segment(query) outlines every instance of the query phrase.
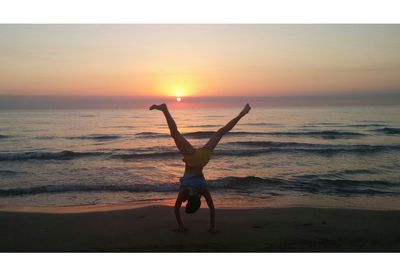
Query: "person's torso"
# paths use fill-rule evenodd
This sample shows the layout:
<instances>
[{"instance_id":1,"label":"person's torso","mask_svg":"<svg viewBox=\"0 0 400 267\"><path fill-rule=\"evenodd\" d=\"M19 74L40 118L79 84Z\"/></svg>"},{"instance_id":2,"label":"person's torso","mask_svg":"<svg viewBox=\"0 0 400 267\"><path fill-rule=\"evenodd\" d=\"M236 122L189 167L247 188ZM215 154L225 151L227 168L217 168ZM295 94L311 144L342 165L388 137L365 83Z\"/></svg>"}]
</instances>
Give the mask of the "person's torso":
<instances>
[{"instance_id":1,"label":"person's torso","mask_svg":"<svg viewBox=\"0 0 400 267\"><path fill-rule=\"evenodd\" d=\"M199 176L199 175L203 176L203 167L199 168L197 168L189 166L186 163L185 167L184 176L189 176L187 177L195 176Z\"/></svg>"}]
</instances>

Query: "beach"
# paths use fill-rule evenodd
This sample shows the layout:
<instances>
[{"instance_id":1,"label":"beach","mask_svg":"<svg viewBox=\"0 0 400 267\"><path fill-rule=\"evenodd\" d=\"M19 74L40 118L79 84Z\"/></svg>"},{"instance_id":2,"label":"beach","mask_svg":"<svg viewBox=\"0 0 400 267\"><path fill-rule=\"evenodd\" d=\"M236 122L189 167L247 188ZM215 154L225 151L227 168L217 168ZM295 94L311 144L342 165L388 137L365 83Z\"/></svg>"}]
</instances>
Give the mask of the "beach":
<instances>
[{"instance_id":1,"label":"beach","mask_svg":"<svg viewBox=\"0 0 400 267\"><path fill-rule=\"evenodd\" d=\"M183 233L172 231L177 227L173 212L173 207L157 205L133 208L115 205L111 206L41 209L4 210L0 212L0 251L5 252L400 252L400 211L366 210L319 208L265 208L243 209L217 209L216 217L217 227L220 232L213 234L208 233L209 220L208 209L203 209L192 215L185 214L182 209L183 220L190 231Z\"/></svg>"}]
</instances>

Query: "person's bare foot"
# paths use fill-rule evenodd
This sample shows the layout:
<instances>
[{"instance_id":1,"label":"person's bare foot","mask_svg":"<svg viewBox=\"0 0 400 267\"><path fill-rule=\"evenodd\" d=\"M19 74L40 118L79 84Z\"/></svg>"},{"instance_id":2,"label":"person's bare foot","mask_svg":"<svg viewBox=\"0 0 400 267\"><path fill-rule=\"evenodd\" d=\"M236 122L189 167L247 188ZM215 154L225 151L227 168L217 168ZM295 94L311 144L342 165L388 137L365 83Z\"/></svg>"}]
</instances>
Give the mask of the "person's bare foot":
<instances>
[{"instance_id":1,"label":"person's bare foot","mask_svg":"<svg viewBox=\"0 0 400 267\"><path fill-rule=\"evenodd\" d=\"M245 104L247 105L244 107L240 113L240 116L244 116L245 115L249 112L251 108L249 104Z\"/></svg>"},{"instance_id":2,"label":"person's bare foot","mask_svg":"<svg viewBox=\"0 0 400 267\"><path fill-rule=\"evenodd\" d=\"M163 110L167 109L167 107L165 103L158 105L153 105L148 109L152 110L157 109L155 110L165 111Z\"/></svg>"}]
</instances>

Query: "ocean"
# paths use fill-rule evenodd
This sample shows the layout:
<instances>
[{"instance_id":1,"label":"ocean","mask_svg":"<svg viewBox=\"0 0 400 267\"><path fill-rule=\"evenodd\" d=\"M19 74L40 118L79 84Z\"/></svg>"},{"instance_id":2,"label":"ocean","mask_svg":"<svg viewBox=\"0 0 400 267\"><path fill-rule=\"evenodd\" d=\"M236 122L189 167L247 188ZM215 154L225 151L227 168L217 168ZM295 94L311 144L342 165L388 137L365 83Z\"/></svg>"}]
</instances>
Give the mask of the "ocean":
<instances>
[{"instance_id":1,"label":"ocean","mask_svg":"<svg viewBox=\"0 0 400 267\"><path fill-rule=\"evenodd\" d=\"M217 208L302 206L380 209L400 209L400 106L355 106L351 107L301 107L255 108L228 134L222 139L204 172ZM118 110L0 110L0 207L31 206L60 207L82 205L136 203L173 203L179 188L179 178L183 175L184 163L170 136L165 120L161 112L144 109ZM208 109L171 109L180 130L196 148L205 144L214 131L221 127L239 112L241 108Z\"/></svg>"}]
</instances>

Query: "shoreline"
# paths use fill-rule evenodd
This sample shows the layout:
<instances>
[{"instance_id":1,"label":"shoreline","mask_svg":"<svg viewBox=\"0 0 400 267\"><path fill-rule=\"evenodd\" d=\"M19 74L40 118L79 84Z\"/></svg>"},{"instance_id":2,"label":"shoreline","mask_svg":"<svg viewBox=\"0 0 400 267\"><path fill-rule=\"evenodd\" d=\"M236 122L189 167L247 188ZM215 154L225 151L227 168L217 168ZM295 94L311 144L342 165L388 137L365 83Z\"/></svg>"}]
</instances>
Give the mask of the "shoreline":
<instances>
[{"instance_id":1,"label":"shoreline","mask_svg":"<svg viewBox=\"0 0 400 267\"><path fill-rule=\"evenodd\" d=\"M400 204L392 203L390 206L387 198L362 198L361 201L344 202L327 198L317 198L306 201L300 197L280 197L276 199L262 202L253 202L251 206L248 201L242 203L229 201L221 202L217 196L214 200L214 204L217 210L230 210L253 209L273 209L296 208L334 209L355 210L380 211L400 211ZM66 213L85 213L120 210L125 210L155 206L162 206L173 207L175 203L175 198L168 199L154 199L115 203L78 204L77 205L51 206L28 206L18 205L14 206L6 205L0 205L0 212L23 212L59 214ZM201 208L208 209L204 199L202 199L202 204ZM186 205L183 202L183 207Z\"/></svg>"},{"instance_id":2,"label":"shoreline","mask_svg":"<svg viewBox=\"0 0 400 267\"><path fill-rule=\"evenodd\" d=\"M219 234L208 234L209 218L208 208L204 208L192 215L185 214L182 208L183 221L190 231L182 233L172 231L177 227L171 206L153 206L108 210L99 208L88 212L69 212L59 213L19 211L0 211L0 251L8 252L153 252L292 252L400 252L400 211L395 211L348 209L292 207L284 208L216 209L216 223Z\"/></svg>"}]
</instances>

